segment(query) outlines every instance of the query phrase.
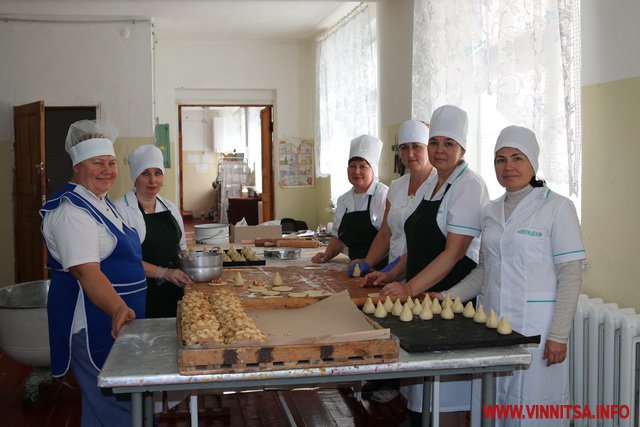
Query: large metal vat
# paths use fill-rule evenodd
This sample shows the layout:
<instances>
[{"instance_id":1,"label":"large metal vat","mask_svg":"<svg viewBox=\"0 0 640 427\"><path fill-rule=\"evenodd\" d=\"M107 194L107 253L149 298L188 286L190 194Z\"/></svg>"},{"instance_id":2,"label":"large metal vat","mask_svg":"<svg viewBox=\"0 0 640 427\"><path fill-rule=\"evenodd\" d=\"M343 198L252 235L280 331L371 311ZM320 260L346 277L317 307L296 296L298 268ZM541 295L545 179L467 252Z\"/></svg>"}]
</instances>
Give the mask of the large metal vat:
<instances>
[{"instance_id":1,"label":"large metal vat","mask_svg":"<svg viewBox=\"0 0 640 427\"><path fill-rule=\"evenodd\" d=\"M0 348L11 358L24 365L38 367L45 367L50 366L50 362L47 311L47 297L50 280L41 280L16 284L0 288Z\"/></svg>"}]
</instances>

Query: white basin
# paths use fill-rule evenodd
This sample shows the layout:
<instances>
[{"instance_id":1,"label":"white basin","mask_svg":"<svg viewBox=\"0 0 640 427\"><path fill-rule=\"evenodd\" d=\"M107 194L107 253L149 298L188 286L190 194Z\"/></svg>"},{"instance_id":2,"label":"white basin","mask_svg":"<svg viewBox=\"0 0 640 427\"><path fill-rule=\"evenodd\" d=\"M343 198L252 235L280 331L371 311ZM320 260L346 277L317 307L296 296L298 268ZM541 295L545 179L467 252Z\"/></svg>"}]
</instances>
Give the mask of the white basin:
<instances>
[{"instance_id":1,"label":"white basin","mask_svg":"<svg viewBox=\"0 0 640 427\"><path fill-rule=\"evenodd\" d=\"M49 280L34 281L16 284L0 288L0 347L9 357L23 365L38 367L45 367L50 366L50 352L48 332L47 305L47 296L49 285Z\"/></svg>"}]
</instances>

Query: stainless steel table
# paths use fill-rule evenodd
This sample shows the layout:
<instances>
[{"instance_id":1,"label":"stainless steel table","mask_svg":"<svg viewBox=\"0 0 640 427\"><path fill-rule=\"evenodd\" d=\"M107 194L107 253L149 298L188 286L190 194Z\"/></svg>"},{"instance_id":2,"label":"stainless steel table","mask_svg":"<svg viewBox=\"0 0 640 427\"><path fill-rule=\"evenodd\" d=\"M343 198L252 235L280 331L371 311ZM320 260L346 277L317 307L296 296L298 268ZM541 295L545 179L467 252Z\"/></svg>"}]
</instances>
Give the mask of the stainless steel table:
<instances>
[{"instance_id":1,"label":"stainless steel table","mask_svg":"<svg viewBox=\"0 0 640 427\"><path fill-rule=\"evenodd\" d=\"M143 406L143 393L154 391L211 389L224 390L249 390L270 387L294 387L302 385L349 382L367 380L420 377L424 378L425 390L423 402L423 419L428 418L430 393L430 377L474 373L483 375L482 404L486 405L495 403L493 376L495 372L510 371L530 364L531 355L519 346L422 353L408 353L401 349L398 362L378 364L237 373L183 376L178 373L176 325L176 318L136 320L125 325L115 343L98 378L98 385L103 388L111 388L116 393L130 393L132 397L132 420L134 426L151 425L152 419L152 400L146 393ZM483 419L483 425L490 425L493 420Z\"/></svg>"}]
</instances>

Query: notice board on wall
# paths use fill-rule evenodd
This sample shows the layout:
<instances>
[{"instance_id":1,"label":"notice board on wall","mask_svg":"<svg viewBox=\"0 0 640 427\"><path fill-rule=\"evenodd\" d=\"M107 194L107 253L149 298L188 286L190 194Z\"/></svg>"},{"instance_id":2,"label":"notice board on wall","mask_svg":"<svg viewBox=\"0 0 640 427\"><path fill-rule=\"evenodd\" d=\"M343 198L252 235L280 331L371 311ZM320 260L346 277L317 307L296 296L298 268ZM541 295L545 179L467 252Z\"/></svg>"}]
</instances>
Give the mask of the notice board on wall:
<instances>
[{"instance_id":1,"label":"notice board on wall","mask_svg":"<svg viewBox=\"0 0 640 427\"><path fill-rule=\"evenodd\" d=\"M279 182L282 187L314 187L315 166L314 161L314 145L312 141L306 140L280 140L278 143L278 172Z\"/></svg>"}]
</instances>

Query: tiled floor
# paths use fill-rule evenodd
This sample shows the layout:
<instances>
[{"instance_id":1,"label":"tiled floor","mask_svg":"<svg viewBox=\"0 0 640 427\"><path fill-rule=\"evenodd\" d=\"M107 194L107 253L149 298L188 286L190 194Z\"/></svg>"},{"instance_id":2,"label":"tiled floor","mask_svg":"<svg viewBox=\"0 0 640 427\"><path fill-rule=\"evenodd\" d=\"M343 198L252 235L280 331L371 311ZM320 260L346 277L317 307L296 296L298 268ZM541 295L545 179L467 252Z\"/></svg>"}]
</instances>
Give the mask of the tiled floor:
<instances>
[{"instance_id":1,"label":"tiled floor","mask_svg":"<svg viewBox=\"0 0 640 427\"><path fill-rule=\"evenodd\" d=\"M328 389L282 391L280 397L276 391L241 393L219 396L199 396L199 426L290 426L285 410L280 403L281 398L286 401L290 415L298 426L320 427L325 426L370 426L391 427L400 425L406 418L405 403L400 397L388 404L358 402L347 389ZM37 370L17 364L0 351L0 425L7 427L80 427L81 406L79 389L71 375L59 381L51 379L48 370ZM158 416L158 427L185 427L190 425L186 402ZM38 392L29 397L25 391L30 389ZM31 380L40 386L30 387Z\"/></svg>"}]
</instances>

